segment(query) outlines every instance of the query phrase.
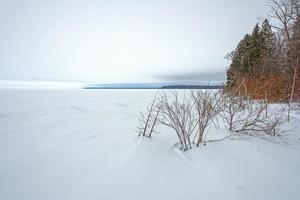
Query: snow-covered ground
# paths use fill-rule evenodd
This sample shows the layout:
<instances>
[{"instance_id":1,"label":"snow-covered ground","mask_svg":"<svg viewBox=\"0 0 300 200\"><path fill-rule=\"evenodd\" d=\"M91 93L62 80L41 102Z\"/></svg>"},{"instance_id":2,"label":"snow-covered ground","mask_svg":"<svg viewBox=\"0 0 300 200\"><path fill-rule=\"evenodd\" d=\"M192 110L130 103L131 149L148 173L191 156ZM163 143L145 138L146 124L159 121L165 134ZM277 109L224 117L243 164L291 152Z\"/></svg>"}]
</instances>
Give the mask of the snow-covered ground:
<instances>
[{"instance_id":1,"label":"snow-covered ground","mask_svg":"<svg viewBox=\"0 0 300 200\"><path fill-rule=\"evenodd\" d=\"M151 90L0 90L0 200L97 200L111 199L146 200L177 200L189 199L193 200L226 199L230 200L277 199L300 199L300 114L293 111L291 123L287 127L291 129L285 143L275 139L271 140L250 137L246 137L239 140L226 140L222 142L211 143L184 153L177 150L173 145L176 141L176 137L171 130L164 130L151 140L138 138L135 129L137 125L139 111L145 108L155 91ZM211 134L222 134L225 130L219 129Z\"/></svg>"}]
</instances>

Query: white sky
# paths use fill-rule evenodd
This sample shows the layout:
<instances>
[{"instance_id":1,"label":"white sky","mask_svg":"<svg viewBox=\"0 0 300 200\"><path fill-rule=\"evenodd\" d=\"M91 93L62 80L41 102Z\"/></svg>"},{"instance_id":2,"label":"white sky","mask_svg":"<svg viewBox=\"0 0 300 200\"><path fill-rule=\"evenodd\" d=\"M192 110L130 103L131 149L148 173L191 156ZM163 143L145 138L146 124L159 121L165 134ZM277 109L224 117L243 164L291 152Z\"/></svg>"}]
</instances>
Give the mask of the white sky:
<instances>
[{"instance_id":1,"label":"white sky","mask_svg":"<svg viewBox=\"0 0 300 200\"><path fill-rule=\"evenodd\" d=\"M218 79L224 75L228 63L224 59L225 53L232 51L243 35L251 31L256 22L258 17L264 17L267 10L264 0L212 0L208 1L200 0L142 0L138 1L114 0L106 1L94 0L0 0L0 79L13 80L48 80L97 82L101 83L122 82L159 82L194 81L209 77Z\"/></svg>"}]
</instances>

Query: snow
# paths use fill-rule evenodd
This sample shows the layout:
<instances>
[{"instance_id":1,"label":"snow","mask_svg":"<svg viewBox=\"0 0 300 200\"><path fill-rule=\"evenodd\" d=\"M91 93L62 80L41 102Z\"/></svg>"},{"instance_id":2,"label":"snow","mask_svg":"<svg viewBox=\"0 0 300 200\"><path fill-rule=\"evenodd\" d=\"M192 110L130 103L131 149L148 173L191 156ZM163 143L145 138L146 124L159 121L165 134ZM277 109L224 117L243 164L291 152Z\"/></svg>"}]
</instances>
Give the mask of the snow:
<instances>
[{"instance_id":1,"label":"snow","mask_svg":"<svg viewBox=\"0 0 300 200\"><path fill-rule=\"evenodd\" d=\"M181 152L175 147L176 137L172 130L166 129L161 129L161 133L154 135L153 139L138 138L135 131L138 120L139 111L143 110L156 90L25 90L9 89L11 90L0 90L0 199L7 200L36 200L117 199L144 200L161 199L165 200L200 199L250 199L299 199L300 193L300 153L299 112L293 111L291 121L287 127L290 131L286 138L286 142L276 139L268 139L249 137L244 137L238 140L225 140L221 142L210 143L187 152ZM215 130L210 128L209 136L221 135L225 133L224 129Z\"/></svg>"}]
</instances>

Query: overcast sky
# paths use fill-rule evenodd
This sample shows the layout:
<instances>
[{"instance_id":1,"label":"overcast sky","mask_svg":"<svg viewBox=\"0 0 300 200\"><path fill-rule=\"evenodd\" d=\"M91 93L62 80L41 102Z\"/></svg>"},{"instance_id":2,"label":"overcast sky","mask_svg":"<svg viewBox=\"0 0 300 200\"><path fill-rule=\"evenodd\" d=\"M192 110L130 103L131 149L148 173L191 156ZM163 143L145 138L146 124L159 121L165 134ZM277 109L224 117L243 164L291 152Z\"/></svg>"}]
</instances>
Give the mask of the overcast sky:
<instances>
[{"instance_id":1,"label":"overcast sky","mask_svg":"<svg viewBox=\"0 0 300 200\"><path fill-rule=\"evenodd\" d=\"M252 30L259 17L264 17L267 10L264 0L122 0L0 0L0 80L41 80L78 81L106 83L119 82L157 82L196 81L200 79L223 79L228 62L224 58L226 53L234 49L237 43L244 35Z\"/></svg>"}]
</instances>

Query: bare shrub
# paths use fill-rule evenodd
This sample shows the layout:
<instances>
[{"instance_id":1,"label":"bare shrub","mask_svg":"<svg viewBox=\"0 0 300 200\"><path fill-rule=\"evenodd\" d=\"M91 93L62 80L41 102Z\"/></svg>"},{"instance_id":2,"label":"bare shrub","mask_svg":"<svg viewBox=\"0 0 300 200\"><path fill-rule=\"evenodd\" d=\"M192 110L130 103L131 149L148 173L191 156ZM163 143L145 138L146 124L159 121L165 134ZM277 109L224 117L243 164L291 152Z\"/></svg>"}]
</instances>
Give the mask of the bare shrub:
<instances>
[{"instance_id":1,"label":"bare shrub","mask_svg":"<svg viewBox=\"0 0 300 200\"><path fill-rule=\"evenodd\" d=\"M160 105L161 109L160 122L164 125L169 127L175 131L181 145L181 149L185 151L192 148L191 136L194 131L196 127L196 119L193 113L193 102L190 96L188 97L184 94L180 99L178 91L172 91L169 96L164 92L162 92L161 97L161 101Z\"/></svg>"},{"instance_id":2,"label":"bare shrub","mask_svg":"<svg viewBox=\"0 0 300 200\"><path fill-rule=\"evenodd\" d=\"M155 95L151 103L147 106L146 111L142 111L140 114L139 123L139 125L137 129L139 137L140 136L142 136L151 138L151 137L154 132L158 132L156 131L156 127L158 122L158 117L160 112L160 108L157 104L157 95Z\"/></svg>"},{"instance_id":3,"label":"bare shrub","mask_svg":"<svg viewBox=\"0 0 300 200\"><path fill-rule=\"evenodd\" d=\"M268 105L264 102L262 101L260 102L248 101L248 104L247 109L243 118L243 120L239 125L239 127L234 131L238 133L259 134L264 133L268 135L274 136L279 135L283 132L280 127L287 121L282 117L284 116L277 112L271 112L267 113L267 109L266 109Z\"/></svg>"},{"instance_id":4,"label":"bare shrub","mask_svg":"<svg viewBox=\"0 0 300 200\"><path fill-rule=\"evenodd\" d=\"M291 106L291 110L296 111L300 111L300 103L293 103Z\"/></svg>"},{"instance_id":5,"label":"bare shrub","mask_svg":"<svg viewBox=\"0 0 300 200\"><path fill-rule=\"evenodd\" d=\"M228 129L231 131L235 130L237 125L241 123L244 120L242 119L245 113L246 108L246 104L243 97L236 97L232 95L223 94L221 106L222 106L222 110L219 114L222 118L226 125L228 125Z\"/></svg>"},{"instance_id":6,"label":"bare shrub","mask_svg":"<svg viewBox=\"0 0 300 200\"><path fill-rule=\"evenodd\" d=\"M264 101L254 101L246 98L227 96L223 100L223 110L220 114L224 121L228 126L230 131L233 131L237 133L246 134L262 134L262 133L273 136L280 135L282 132L281 127L286 121L280 113L276 112L268 112L267 108L268 104Z\"/></svg>"},{"instance_id":7,"label":"bare shrub","mask_svg":"<svg viewBox=\"0 0 300 200\"><path fill-rule=\"evenodd\" d=\"M220 109L221 100L221 96L220 92L216 92L211 90L195 90L191 92L191 96L193 100L195 109L197 114L197 132L194 138L198 137L197 138L196 146L199 146L204 140L204 134L209 125L212 123L216 115L219 113Z\"/></svg>"},{"instance_id":8,"label":"bare shrub","mask_svg":"<svg viewBox=\"0 0 300 200\"><path fill-rule=\"evenodd\" d=\"M267 100L255 101L245 97L229 95L225 93L208 90L193 90L187 96L186 93L180 94L176 90L167 93L162 91L159 98L155 96L152 101L147 107L146 111L142 112L139 120L140 124L138 128L139 136L150 137L156 132L156 127L158 124L166 126L174 130L178 138L181 150L185 151L191 149L193 142L196 139L195 145L198 146L202 143L222 141L229 138L242 134L279 136L284 132L281 128L286 121L279 111L274 110L268 111L268 104ZM215 124L219 124L216 116L220 116L225 125L233 133L223 138L214 140L205 140L205 134L210 125ZM193 136L194 140L190 140Z\"/></svg>"}]
</instances>

